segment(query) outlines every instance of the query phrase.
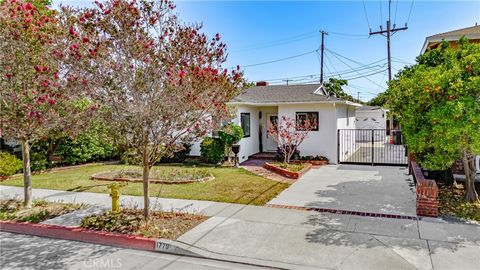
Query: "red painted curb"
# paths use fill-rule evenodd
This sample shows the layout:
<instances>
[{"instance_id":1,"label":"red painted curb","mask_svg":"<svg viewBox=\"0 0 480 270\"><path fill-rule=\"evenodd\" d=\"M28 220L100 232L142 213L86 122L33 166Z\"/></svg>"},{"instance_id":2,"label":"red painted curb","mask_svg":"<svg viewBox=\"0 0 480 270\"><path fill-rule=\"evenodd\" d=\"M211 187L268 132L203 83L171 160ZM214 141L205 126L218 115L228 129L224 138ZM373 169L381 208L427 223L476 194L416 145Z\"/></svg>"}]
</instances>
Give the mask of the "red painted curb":
<instances>
[{"instance_id":1,"label":"red painted curb","mask_svg":"<svg viewBox=\"0 0 480 270\"><path fill-rule=\"evenodd\" d=\"M96 231L77 227L67 227L55 225L41 224L22 222L0 221L0 231L25 234L37 236L79 241L97 244L136 249L151 251L155 251L155 247L156 239L120 234Z\"/></svg>"}]
</instances>

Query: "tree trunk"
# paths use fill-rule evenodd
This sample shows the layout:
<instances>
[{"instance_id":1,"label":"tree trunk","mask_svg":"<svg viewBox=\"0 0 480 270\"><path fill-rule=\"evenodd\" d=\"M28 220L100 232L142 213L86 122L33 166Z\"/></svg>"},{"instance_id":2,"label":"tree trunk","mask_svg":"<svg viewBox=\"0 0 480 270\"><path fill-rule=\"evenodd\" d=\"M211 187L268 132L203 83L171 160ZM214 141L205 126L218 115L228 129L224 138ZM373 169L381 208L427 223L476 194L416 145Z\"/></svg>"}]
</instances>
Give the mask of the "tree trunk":
<instances>
[{"instance_id":1,"label":"tree trunk","mask_svg":"<svg viewBox=\"0 0 480 270\"><path fill-rule=\"evenodd\" d=\"M144 203L144 217L147 222L149 220L150 212L149 188L149 174L150 170L148 154L148 147L146 146L143 151L143 159L142 157L143 163L142 161L143 167L143 172L142 177L143 175L143 183Z\"/></svg>"},{"instance_id":2,"label":"tree trunk","mask_svg":"<svg viewBox=\"0 0 480 270\"><path fill-rule=\"evenodd\" d=\"M470 202L474 202L479 200L478 194L477 193L475 189L475 173L476 175L474 160L474 156L470 153L467 151L465 151L463 157L463 161L465 177L465 200Z\"/></svg>"},{"instance_id":3,"label":"tree trunk","mask_svg":"<svg viewBox=\"0 0 480 270\"><path fill-rule=\"evenodd\" d=\"M21 143L22 149L23 172L24 180L24 206L28 208L31 208L32 200L31 179L30 157L30 146L27 139L22 139Z\"/></svg>"}]
</instances>

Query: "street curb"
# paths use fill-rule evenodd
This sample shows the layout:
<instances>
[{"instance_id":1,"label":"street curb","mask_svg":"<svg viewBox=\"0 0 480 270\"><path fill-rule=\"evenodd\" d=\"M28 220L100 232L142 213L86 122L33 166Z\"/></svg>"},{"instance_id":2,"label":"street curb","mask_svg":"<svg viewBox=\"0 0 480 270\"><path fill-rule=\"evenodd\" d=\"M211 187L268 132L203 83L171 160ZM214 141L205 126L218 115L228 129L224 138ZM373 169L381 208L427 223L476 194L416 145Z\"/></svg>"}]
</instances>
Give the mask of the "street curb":
<instances>
[{"instance_id":1,"label":"street curb","mask_svg":"<svg viewBox=\"0 0 480 270\"><path fill-rule=\"evenodd\" d=\"M91 230L78 227L70 227L37 223L4 221L0 221L0 231L6 232L15 233L66 240L70 240L116 247L133 249L184 256L220 261L237 263L246 265L271 268L272 269L290 269L294 266L300 269L309 269L302 266L278 262L266 261L259 259L240 257L229 255L219 254L176 241L167 239L157 239L126 235L115 233L104 232Z\"/></svg>"},{"instance_id":2,"label":"street curb","mask_svg":"<svg viewBox=\"0 0 480 270\"><path fill-rule=\"evenodd\" d=\"M71 240L118 247L136 249L148 251L156 251L183 255L203 257L199 254L186 250L181 243L178 244L174 241L166 239L157 239L113 233L97 231L78 227L70 227L55 225L24 222L0 221L0 231L25 234L30 235L68 240Z\"/></svg>"}]
</instances>

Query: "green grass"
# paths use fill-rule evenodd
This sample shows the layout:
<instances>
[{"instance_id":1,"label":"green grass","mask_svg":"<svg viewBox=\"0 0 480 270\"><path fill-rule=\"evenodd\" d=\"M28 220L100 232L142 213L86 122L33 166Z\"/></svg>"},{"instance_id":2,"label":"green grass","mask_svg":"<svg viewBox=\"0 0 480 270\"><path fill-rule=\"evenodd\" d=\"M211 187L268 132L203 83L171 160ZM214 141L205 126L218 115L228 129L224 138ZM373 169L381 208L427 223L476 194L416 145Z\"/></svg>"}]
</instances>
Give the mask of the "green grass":
<instances>
[{"instance_id":1,"label":"green grass","mask_svg":"<svg viewBox=\"0 0 480 270\"><path fill-rule=\"evenodd\" d=\"M215 178L215 180L202 183L180 184L169 185L161 184L150 184L150 196L158 197L203 200L244 204L263 205L283 190L288 187L288 184L274 181L256 175L240 168L231 168L204 166L197 166L208 170ZM39 188L72 191L80 192L84 191L86 192L109 193L107 185L113 183L109 181L97 181L90 180L90 176L95 173L114 170L139 169L138 167L121 165L92 165L90 166L81 167L55 172L50 172L32 176L32 188ZM120 191L125 195L135 195L139 196L143 195L143 188L142 183L130 183ZM1 185L18 186L23 186L23 181L22 177L14 177L0 183ZM156 166L155 170L177 170L180 166L185 169L194 169L194 166L180 165L167 165L163 166Z\"/></svg>"}]
</instances>

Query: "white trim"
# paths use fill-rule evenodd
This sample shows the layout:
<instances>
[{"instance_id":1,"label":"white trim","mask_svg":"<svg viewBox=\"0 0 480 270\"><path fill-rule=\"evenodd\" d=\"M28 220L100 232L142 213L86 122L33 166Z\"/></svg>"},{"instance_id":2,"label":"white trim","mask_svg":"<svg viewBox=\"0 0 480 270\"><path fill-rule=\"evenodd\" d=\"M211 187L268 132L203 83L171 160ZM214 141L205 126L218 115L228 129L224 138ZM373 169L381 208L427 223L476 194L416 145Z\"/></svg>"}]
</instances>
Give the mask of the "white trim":
<instances>
[{"instance_id":1,"label":"white trim","mask_svg":"<svg viewBox=\"0 0 480 270\"><path fill-rule=\"evenodd\" d=\"M420 55L424 54L425 53L427 48L430 43L441 42L444 40L447 41L459 41L459 40L462 36L466 36L469 40L476 39L480 39L480 34L469 34L465 35L455 35L439 38L438 37L436 38L428 37L426 38L421 50Z\"/></svg>"}]
</instances>

